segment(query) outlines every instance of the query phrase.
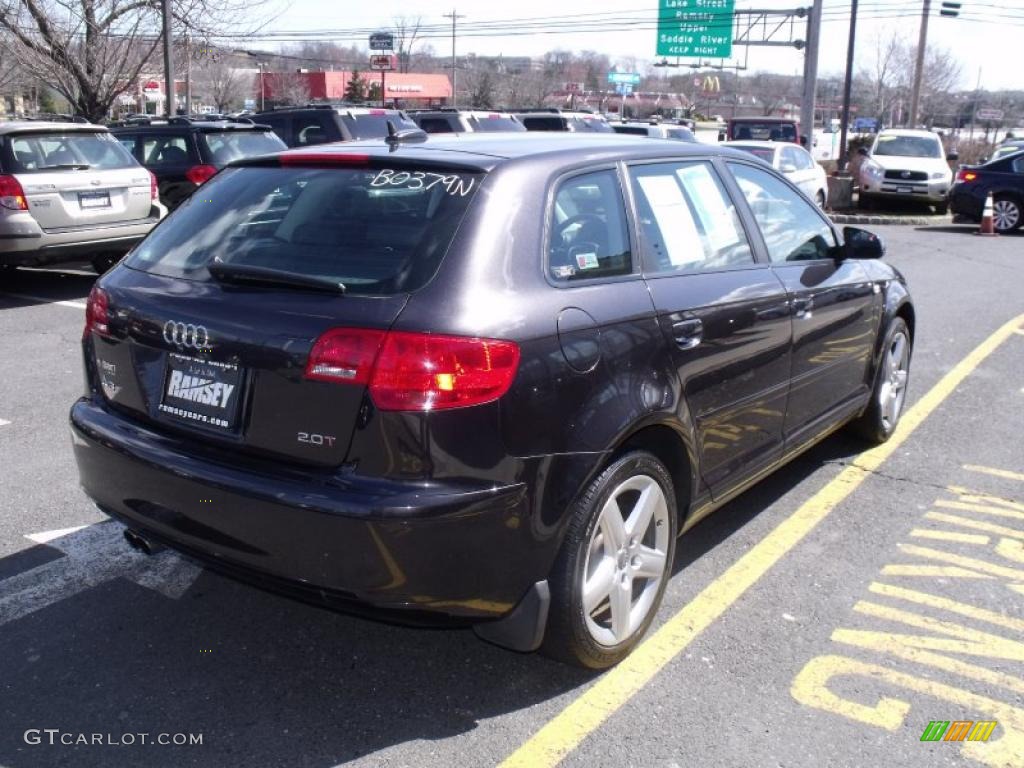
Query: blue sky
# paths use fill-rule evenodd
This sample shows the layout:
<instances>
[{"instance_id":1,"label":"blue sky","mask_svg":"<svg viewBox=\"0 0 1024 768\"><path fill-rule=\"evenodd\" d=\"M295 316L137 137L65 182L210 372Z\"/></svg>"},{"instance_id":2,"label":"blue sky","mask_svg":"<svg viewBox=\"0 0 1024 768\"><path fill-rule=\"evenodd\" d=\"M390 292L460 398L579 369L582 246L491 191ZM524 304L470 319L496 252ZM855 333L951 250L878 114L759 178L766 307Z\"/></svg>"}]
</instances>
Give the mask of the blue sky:
<instances>
[{"instance_id":1,"label":"blue sky","mask_svg":"<svg viewBox=\"0 0 1024 768\"><path fill-rule=\"evenodd\" d=\"M989 22L931 17L928 43L952 49L963 66L963 88L974 88L981 67L983 88L1024 88L1024 75L1017 61L1024 34L1024 0L962 0L966 16L981 17ZM290 30L348 30L388 26L396 16L421 17L426 24L446 24L443 14L451 12L454 0L377 0L371 3L332 3L321 0L270 0L270 8L279 13L266 29L275 33ZM655 29L636 30L618 27L601 33L544 34L556 27L546 23L529 34L503 37L463 36L458 41L458 52L486 55L537 55L556 47L599 50L615 58L632 56L654 61ZM634 17L657 16L657 1L619 2L612 0L519 0L508 5L487 0L458 0L454 4L466 23L614 12ZM922 0L861 0L858 28L858 61L866 65L874 38L896 29L910 41L917 41ZM838 74L844 69L850 2L841 0L826 0L822 47L819 69L822 74ZM750 69L799 74L802 70L803 54L790 48L751 48L748 58ZM736 8L787 8L810 4L810 0L737 0ZM450 38L440 37L429 41L440 54L450 51ZM939 6L942 0L934 0L933 7ZM340 33L331 37L342 42Z\"/></svg>"}]
</instances>

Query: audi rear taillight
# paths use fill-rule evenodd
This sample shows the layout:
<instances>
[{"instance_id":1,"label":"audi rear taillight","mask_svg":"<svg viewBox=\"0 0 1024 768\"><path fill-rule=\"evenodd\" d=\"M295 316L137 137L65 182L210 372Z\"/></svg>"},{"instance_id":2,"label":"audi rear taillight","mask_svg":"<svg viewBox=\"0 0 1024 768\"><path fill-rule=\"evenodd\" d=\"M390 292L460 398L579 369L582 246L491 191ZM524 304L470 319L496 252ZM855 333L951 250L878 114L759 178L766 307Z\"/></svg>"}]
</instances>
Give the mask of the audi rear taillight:
<instances>
[{"instance_id":1,"label":"audi rear taillight","mask_svg":"<svg viewBox=\"0 0 1024 768\"><path fill-rule=\"evenodd\" d=\"M314 344L306 369L306 377L318 380L367 385L372 399L379 409L393 411L428 411L476 405L496 400L507 392L517 371L520 354L518 345L511 341L404 332L387 332L357 329L334 329L322 335Z\"/></svg>"},{"instance_id":2,"label":"audi rear taillight","mask_svg":"<svg viewBox=\"0 0 1024 768\"><path fill-rule=\"evenodd\" d=\"M310 379L360 384L365 385L369 383L371 371L386 332L376 330L339 328L327 331L317 339L310 353L306 369L306 377Z\"/></svg>"},{"instance_id":3,"label":"audi rear taillight","mask_svg":"<svg viewBox=\"0 0 1024 768\"><path fill-rule=\"evenodd\" d=\"M210 179L217 173L217 169L214 165L200 164L189 168L185 174L187 179L191 182L197 185L201 185Z\"/></svg>"},{"instance_id":4,"label":"audi rear taillight","mask_svg":"<svg viewBox=\"0 0 1024 768\"><path fill-rule=\"evenodd\" d=\"M94 284L88 297L86 307L86 319L83 331L83 340L93 331L102 336L109 335L109 297L105 291Z\"/></svg>"},{"instance_id":5,"label":"audi rear taillight","mask_svg":"<svg viewBox=\"0 0 1024 768\"><path fill-rule=\"evenodd\" d=\"M151 183L150 186L151 196L151 200L158 200L159 196L159 192L157 179L155 175L152 171L149 171L150 179Z\"/></svg>"},{"instance_id":6,"label":"audi rear taillight","mask_svg":"<svg viewBox=\"0 0 1024 768\"><path fill-rule=\"evenodd\" d=\"M956 179L959 182L970 182L975 180L978 178L978 174L975 172L962 169L958 172Z\"/></svg>"},{"instance_id":7,"label":"audi rear taillight","mask_svg":"<svg viewBox=\"0 0 1024 768\"><path fill-rule=\"evenodd\" d=\"M0 205L11 210L28 210L28 208L23 189L18 180L14 176L8 175L0 175Z\"/></svg>"}]
</instances>

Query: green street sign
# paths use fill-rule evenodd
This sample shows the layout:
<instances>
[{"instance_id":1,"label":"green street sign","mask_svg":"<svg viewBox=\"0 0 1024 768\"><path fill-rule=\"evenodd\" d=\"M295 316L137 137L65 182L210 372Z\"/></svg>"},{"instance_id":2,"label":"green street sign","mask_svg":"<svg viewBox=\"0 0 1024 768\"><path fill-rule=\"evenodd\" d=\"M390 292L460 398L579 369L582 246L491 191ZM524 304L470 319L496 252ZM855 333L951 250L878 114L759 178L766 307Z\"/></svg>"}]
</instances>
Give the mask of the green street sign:
<instances>
[{"instance_id":1,"label":"green street sign","mask_svg":"<svg viewBox=\"0 0 1024 768\"><path fill-rule=\"evenodd\" d=\"M726 58L731 57L733 26L733 20L735 0L659 0L659 9L656 54L660 56Z\"/></svg>"}]
</instances>

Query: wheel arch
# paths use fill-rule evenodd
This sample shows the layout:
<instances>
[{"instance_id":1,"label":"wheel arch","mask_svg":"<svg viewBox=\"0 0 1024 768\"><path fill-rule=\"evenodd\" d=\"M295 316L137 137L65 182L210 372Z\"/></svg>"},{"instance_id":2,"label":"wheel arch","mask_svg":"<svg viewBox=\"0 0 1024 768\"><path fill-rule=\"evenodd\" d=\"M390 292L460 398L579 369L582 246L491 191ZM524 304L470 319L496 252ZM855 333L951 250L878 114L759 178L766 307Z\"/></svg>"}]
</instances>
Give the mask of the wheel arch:
<instances>
[{"instance_id":1,"label":"wheel arch","mask_svg":"<svg viewBox=\"0 0 1024 768\"><path fill-rule=\"evenodd\" d=\"M694 489L698 487L697 476L697 465L691 446L678 429L663 423L658 423L640 427L624 438L612 453L612 460L630 451L641 450L651 453L666 467L672 480L680 529L689 513L694 496Z\"/></svg>"}]
</instances>

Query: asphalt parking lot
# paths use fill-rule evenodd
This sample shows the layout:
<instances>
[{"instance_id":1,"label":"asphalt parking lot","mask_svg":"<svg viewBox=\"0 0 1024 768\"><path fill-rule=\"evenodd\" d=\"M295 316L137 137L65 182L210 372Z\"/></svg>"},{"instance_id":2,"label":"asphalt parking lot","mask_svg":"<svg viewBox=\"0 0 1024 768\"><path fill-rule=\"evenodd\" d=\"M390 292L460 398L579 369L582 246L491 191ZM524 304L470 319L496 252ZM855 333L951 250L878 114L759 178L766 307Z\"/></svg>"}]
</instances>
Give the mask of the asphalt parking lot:
<instances>
[{"instance_id":1,"label":"asphalt parking lot","mask_svg":"<svg viewBox=\"0 0 1024 768\"><path fill-rule=\"evenodd\" d=\"M167 551L151 558L135 553L79 490L66 427L67 410L82 389L79 350L85 298L94 278L84 269L23 270L0 280L0 766L359 766L855 766L1024 765L1024 255L1024 235L979 239L970 227L882 227L891 262L907 275L919 314L907 414L894 441L871 451L843 433L833 436L694 528L679 544L673 578L649 639L619 668L599 676L487 645L467 630L419 630L385 625L305 606L205 572ZM987 741L920 741L930 721L997 723ZM181 735L201 743L157 744Z\"/></svg>"}]
</instances>

